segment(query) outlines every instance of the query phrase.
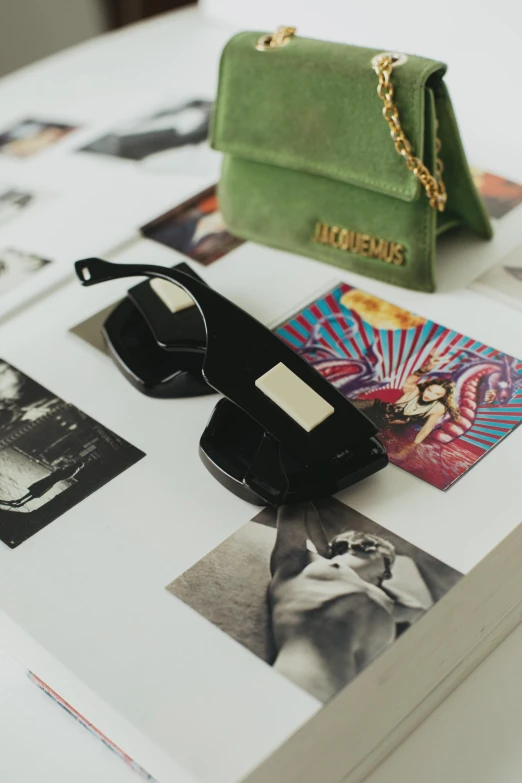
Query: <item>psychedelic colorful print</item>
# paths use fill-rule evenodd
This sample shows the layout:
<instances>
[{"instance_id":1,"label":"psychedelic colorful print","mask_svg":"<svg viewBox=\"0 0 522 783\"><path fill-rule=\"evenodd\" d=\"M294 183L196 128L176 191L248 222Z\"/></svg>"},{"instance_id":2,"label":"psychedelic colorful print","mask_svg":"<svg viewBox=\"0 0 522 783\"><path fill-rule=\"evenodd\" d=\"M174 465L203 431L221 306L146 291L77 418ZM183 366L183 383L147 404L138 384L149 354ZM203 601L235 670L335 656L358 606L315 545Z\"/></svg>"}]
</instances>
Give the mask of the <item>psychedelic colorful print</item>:
<instances>
[{"instance_id":1,"label":"psychedelic colorful print","mask_svg":"<svg viewBox=\"0 0 522 783\"><path fill-rule=\"evenodd\" d=\"M387 448L391 462L444 491L522 422L522 362L482 343L345 284L340 284L305 307L276 329L276 333L317 369L347 397L379 426L380 436Z\"/></svg>"}]
</instances>

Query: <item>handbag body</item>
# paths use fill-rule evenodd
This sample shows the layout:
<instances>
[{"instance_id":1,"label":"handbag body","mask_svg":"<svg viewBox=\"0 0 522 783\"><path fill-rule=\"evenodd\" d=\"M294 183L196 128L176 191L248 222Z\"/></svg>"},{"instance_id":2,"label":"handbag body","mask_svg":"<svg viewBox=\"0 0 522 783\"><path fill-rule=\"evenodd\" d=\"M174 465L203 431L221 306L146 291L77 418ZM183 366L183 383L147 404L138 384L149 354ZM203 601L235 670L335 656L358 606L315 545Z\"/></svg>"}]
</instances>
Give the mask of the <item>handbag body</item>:
<instances>
[{"instance_id":1,"label":"handbag body","mask_svg":"<svg viewBox=\"0 0 522 783\"><path fill-rule=\"evenodd\" d=\"M218 193L220 209L229 231L241 238L297 253L396 285L428 292L436 290L435 247L438 234L463 224L483 238L492 237L491 225L475 186L465 155L444 77L445 65L434 60L294 36L292 28L280 28L274 36L253 32L239 33L227 43L221 58L217 99L211 126L211 146L224 154Z\"/></svg>"}]
</instances>

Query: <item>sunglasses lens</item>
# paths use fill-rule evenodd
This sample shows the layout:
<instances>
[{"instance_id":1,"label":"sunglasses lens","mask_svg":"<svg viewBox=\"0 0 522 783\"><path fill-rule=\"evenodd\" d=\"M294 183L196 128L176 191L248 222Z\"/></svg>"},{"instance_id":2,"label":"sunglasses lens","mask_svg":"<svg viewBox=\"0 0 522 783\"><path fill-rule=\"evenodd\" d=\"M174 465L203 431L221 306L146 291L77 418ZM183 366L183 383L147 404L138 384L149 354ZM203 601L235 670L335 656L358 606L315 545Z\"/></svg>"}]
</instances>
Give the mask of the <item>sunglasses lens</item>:
<instances>
[{"instance_id":1,"label":"sunglasses lens","mask_svg":"<svg viewBox=\"0 0 522 783\"><path fill-rule=\"evenodd\" d=\"M201 437L199 450L202 461L212 475L229 490L246 501L258 505L263 505L269 502L265 496L244 482L264 436L264 431L255 421L227 399L222 399L217 404Z\"/></svg>"},{"instance_id":2,"label":"sunglasses lens","mask_svg":"<svg viewBox=\"0 0 522 783\"><path fill-rule=\"evenodd\" d=\"M103 332L110 353L117 366L131 383L140 391L149 396L167 398L197 396L215 392L205 382L201 373L204 357L203 353L190 350L167 351L159 346L142 314L128 298L119 303L105 321Z\"/></svg>"},{"instance_id":3,"label":"sunglasses lens","mask_svg":"<svg viewBox=\"0 0 522 783\"><path fill-rule=\"evenodd\" d=\"M262 427L246 413L226 399L222 399L217 404L200 440L200 457L211 474L230 491L247 501L259 505L277 505L308 501L334 494L383 468L388 463L385 449L375 437L359 445L357 451L346 453L340 458L321 465L309 466L283 449L271 438L266 435Z\"/></svg>"},{"instance_id":4,"label":"sunglasses lens","mask_svg":"<svg viewBox=\"0 0 522 783\"><path fill-rule=\"evenodd\" d=\"M140 312L158 346L169 345L169 351L177 351L186 352L193 351L204 354L206 347L206 332L204 322L198 307L194 305L173 312L156 291L152 284L161 282L164 290L172 289L174 293L178 293L182 290L175 284L157 280L143 282L132 287L128 292L127 296ZM180 263L175 268L202 282L195 272L185 263Z\"/></svg>"}]
</instances>

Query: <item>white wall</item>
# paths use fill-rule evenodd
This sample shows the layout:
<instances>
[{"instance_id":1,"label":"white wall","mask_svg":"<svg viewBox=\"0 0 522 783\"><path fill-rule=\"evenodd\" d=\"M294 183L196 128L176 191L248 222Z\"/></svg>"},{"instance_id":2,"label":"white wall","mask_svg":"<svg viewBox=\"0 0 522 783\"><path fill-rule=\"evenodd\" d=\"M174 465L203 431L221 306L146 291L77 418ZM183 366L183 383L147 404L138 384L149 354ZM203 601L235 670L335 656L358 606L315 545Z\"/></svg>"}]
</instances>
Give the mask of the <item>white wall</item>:
<instances>
[{"instance_id":1,"label":"white wall","mask_svg":"<svg viewBox=\"0 0 522 783\"><path fill-rule=\"evenodd\" d=\"M441 60L449 65L447 81L469 156L475 165L489 167L493 161L498 173L512 178L521 177L519 129L522 123L520 104L520 38L522 27L522 3L518 0L498 0L474 3L468 0L362 0L200 0L202 11L209 19L222 22L239 29L271 30L281 24L296 26L299 35L337 41L386 50L397 50Z\"/></svg>"},{"instance_id":2,"label":"white wall","mask_svg":"<svg viewBox=\"0 0 522 783\"><path fill-rule=\"evenodd\" d=\"M0 76L12 71L27 64L103 32L107 28L101 0L0 0Z\"/></svg>"}]
</instances>

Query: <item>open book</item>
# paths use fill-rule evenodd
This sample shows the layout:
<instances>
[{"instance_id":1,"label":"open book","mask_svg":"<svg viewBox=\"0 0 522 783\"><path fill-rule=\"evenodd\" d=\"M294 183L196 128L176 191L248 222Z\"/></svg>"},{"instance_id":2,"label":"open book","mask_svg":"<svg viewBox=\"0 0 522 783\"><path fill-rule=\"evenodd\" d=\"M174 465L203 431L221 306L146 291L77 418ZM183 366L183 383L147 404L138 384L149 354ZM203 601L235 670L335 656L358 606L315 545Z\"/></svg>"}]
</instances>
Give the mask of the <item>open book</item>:
<instances>
[{"instance_id":1,"label":"open book","mask_svg":"<svg viewBox=\"0 0 522 783\"><path fill-rule=\"evenodd\" d=\"M151 779L164 783L191 781L269 783L360 781L511 629L520 617L519 471L521 402L522 313L512 312L509 330L500 316L502 305L492 302L485 324L482 298L441 294L429 299L396 289L392 296L384 286L340 274L318 263L244 244L207 268L191 262L205 281L273 327L323 373L330 366L333 382L350 397L371 402L367 415L384 416L381 427L393 464L335 497L279 510L255 508L226 491L205 469L198 457L198 441L217 398L213 395L188 399L155 400L138 393L104 352L95 318L125 296L127 281L85 290L73 281L3 326L1 348L0 469L0 604L13 649L9 650ZM124 262L174 263L174 252L145 240L118 256ZM328 292L361 290L367 298L339 299L337 319L317 305ZM452 381L452 399L433 388ZM430 415L432 426L425 438L418 437ZM448 468L451 481L442 480L441 464Z\"/></svg>"}]
</instances>

